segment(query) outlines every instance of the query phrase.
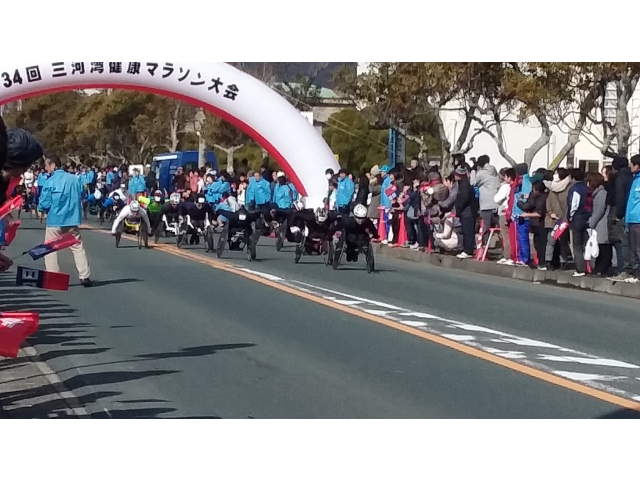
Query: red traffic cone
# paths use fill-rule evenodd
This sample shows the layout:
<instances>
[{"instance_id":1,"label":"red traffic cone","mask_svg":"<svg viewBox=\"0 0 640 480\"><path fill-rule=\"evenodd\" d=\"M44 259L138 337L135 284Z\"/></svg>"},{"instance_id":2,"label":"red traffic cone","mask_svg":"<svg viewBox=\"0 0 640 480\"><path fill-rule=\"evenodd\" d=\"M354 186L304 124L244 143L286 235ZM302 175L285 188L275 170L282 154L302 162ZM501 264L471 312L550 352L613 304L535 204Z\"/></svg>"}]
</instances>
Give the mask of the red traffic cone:
<instances>
[{"instance_id":1,"label":"red traffic cone","mask_svg":"<svg viewBox=\"0 0 640 480\"><path fill-rule=\"evenodd\" d=\"M387 239L387 230L386 225L384 219L384 214L385 208L383 207L378 207L379 212L378 231L378 235L379 239L375 242L380 242L386 239Z\"/></svg>"},{"instance_id":2,"label":"red traffic cone","mask_svg":"<svg viewBox=\"0 0 640 480\"><path fill-rule=\"evenodd\" d=\"M481 219L480 224L479 233L478 233L476 246L475 259L476 260L481 260L483 257L483 247L482 242L484 231L484 223Z\"/></svg>"}]
</instances>

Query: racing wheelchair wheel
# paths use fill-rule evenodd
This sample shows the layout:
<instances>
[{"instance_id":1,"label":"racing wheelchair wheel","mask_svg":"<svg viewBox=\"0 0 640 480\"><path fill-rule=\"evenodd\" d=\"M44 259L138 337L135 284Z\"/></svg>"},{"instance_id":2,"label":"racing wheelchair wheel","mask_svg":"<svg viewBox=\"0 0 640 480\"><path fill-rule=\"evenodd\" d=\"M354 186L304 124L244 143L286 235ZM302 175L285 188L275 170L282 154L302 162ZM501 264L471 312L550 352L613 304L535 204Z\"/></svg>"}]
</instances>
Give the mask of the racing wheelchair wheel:
<instances>
[{"instance_id":1,"label":"racing wheelchair wheel","mask_svg":"<svg viewBox=\"0 0 640 480\"><path fill-rule=\"evenodd\" d=\"M324 262L327 267L331 266L334 253L334 247L333 243L331 239L330 238L327 242L324 254Z\"/></svg>"},{"instance_id":2,"label":"racing wheelchair wheel","mask_svg":"<svg viewBox=\"0 0 640 480\"><path fill-rule=\"evenodd\" d=\"M255 261L257 256L257 238L254 239L253 235L248 238L250 239L249 240L247 245L248 259L250 261Z\"/></svg>"},{"instance_id":3,"label":"racing wheelchair wheel","mask_svg":"<svg viewBox=\"0 0 640 480\"><path fill-rule=\"evenodd\" d=\"M304 234L300 233L299 235L301 235L300 241L296 243L295 252L295 256L294 261L297 265L303 255L307 238Z\"/></svg>"},{"instance_id":4,"label":"racing wheelchair wheel","mask_svg":"<svg viewBox=\"0 0 640 480\"><path fill-rule=\"evenodd\" d=\"M375 270L375 260L373 251L373 247L370 243L366 249L366 262L367 272L372 274Z\"/></svg>"},{"instance_id":5,"label":"racing wheelchair wheel","mask_svg":"<svg viewBox=\"0 0 640 480\"><path fill-rule=\"evenodd\" d=\"M178 227L179 230L176 236L176 244L179 249L181 249L184 244L185 244L187 236L187 232L186 227L183 231L181 227Z\"/></svg>"},{"instance_id":6,"label":"racing wheelchair wheel","mask_svg":"<svg viewBox=\"0 0 640 480\"><path fill-rule=\"evenodd\" d=\"M332 269L337 270L341 262L345 247L345 242L344 235L342 235L338 240L333 256L332 261Z\"/></svg>"},{"instance_id":7,"label":"racing wheelchair wheel","mask_svg":"<svg viewBox=\"0 0 640 480\"><path fill-rule=\"evenodd\" d=\"M278 230L277 228L276 237L276 251L279 253L284 245L286 235L287 225L288 223L286 219L282 224L280 224Z\"/></svg>"},{"instance_id":8,"label":"racing wheelchair wheel","mask_svg":"<svg viewBox=\"0 0 640 480\"><path fill-rule=\"evenodd\" d=\"M142 223L139 228L137 233L138 241L138 248L142 250L143 244L145 248L148 248L148 234L146 224Z\"/></svg>"},{"instance_id":9,"label":"racing wheelchair wheel","mask_svg":"<svg viewBox=\"0 0 640 480\"><path fill-rule=\"evenodd\" d=\"M222 231L218 240L216 251L217 258L221 258L222 255L224 251L226 243L228 242L229 232L229 228L228 223L225 223L224 227Z\"/></svg>"},{"instance_id":10,"label":"racing wheelchair wheel","mask_svg":"<svg viewBox=\"0 0 640 480\"><path fill-rule=\"evenodd\" d=\"M205 252L209 253L214 251L213 225L211 226L206 229L205 234Z\"/></svg>"}]
</instances>

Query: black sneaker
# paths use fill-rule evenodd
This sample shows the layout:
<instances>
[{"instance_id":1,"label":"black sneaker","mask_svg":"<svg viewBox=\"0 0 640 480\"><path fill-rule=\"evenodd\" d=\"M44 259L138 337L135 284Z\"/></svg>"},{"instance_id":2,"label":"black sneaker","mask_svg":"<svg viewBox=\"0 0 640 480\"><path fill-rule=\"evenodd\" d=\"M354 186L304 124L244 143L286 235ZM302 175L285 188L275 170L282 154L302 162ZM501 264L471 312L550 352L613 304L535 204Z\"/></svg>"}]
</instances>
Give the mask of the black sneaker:
<instances>
[{"instance_id":1,"label":"black sneaker","mask_svg":"<svg viewBox=\"0 0 640 480\"><path fill-rule=\"evenodd\" d=\"M88 278L86 279L82 279L80 282L83 287L91 287L93 286L93 282Z\"/></svg>"}]
</instances>

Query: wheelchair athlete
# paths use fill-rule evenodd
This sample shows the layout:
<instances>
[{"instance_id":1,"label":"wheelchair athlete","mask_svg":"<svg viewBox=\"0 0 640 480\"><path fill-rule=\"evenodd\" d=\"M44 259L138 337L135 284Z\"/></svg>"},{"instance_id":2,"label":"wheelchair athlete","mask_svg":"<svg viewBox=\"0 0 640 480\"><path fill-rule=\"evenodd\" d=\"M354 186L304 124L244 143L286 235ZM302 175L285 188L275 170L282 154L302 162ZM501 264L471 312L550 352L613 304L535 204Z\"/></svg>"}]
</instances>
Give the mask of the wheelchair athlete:
<instances>
[{"instance_id":1,"label":"wheelchair athlete","mask_svg":"<svg viewBox=\"0 0 640 480\"><path fill-rule=\"evenodd\" d=\"M322 208L318 208L315 212L311 209L305 209L294 212L290 219L291 226L287 234L293 235L295 243L299 243L306 227L308 231L306 236L304 248L307 255L314 253L323 253L318 249L332 236L331 232L332 220L329 216L329 212Z\"/></svg>"},{"instance_id":2,"label":"wheelchair athlete","mask_svg":"<svg viewBox=\"0 0 640 480\"><path fill-rule=\"evenodd\" d=\"M180 224L186 223L186 234L191 236L189 241L190 245L199 245L200 241L200 235L206 235L208 230L212 228L211 223L215 218L215 213L212 207L206 201L205 196L199 195L194 203L190 202L183 202L179 207Z\"/></svg>"},{"instance_id":3,"label":"wheelchair athlete","mask_svg":"<svg viewBox=\"0 0 640 480\"><path fill-rule=\"evenodd\" d=\"M141 208L139 202L133 200L131 204L124 207L114 222L110 233L115 236L124 232L124 222L129 221L132 223L138 223L144 220L147 232L151 232L151 227L148 216L145 210Z\"/></svg>"},{"instance_id":4,"label":"wheelchair athlete","mask_svg":"<svg viewBox=\"0 0 640 480\"><path fill-rule=\"evenodd\" d=\"M158 243L160 237L163 233L165 234L170 233L174 235L178 235L178 229L174 225L179 225L179 208L181 201L181 196L179 193L175 193L170 196L169 201L161 206L162 207L156 218L155 224L153 226L154 230L155 242Z\"/></svg>"},{"instance_id":5,"label":"wheelchair athlete","mask_svg":"<svg viewBox=\"0 0 640 480\"><path fill-rule=\"evenodd\" d=\"M331 226L330 230L332 237L337 231L342 231L345 235L346 258L347 262L357 262L359 253L361 253L371 246L371 239L378 239L378 233L373 223L367 216L368 210L366 206L360 204L355 206L353 212L354 217L343 216L340 221L335 223Z\"/></svg>"}]
</instances>

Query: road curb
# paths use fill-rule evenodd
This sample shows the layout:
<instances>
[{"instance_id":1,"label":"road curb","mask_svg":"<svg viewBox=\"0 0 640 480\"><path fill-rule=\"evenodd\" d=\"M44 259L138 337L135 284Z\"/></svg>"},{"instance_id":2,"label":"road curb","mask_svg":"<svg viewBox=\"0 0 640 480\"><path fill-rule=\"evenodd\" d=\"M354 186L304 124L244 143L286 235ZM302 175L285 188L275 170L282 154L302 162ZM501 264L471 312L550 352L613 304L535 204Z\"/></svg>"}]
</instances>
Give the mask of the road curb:
<instances>
[{"instance_id":1,"label":"road curb","mask_svg":"<svg viewBox=\"0 0 640 480\"><path fill-rule=\"evenodd\" d=\"M376 244L376 253L383 256L418 263L427 263L435 266L512 279L541 284L605 293L629 298L640 299L640 284L635 285L622 282L614 282L604 279L585 276L580 278L574 278L571 271L540 271L530 268L499 265L492 261L481 262L473 260L461 260L454 256L434 253L426 253L405 248L392 247L387 245Z\"/></svg>"}]
</instances>

